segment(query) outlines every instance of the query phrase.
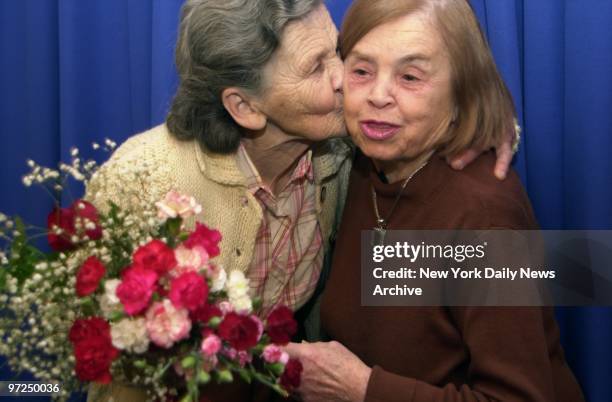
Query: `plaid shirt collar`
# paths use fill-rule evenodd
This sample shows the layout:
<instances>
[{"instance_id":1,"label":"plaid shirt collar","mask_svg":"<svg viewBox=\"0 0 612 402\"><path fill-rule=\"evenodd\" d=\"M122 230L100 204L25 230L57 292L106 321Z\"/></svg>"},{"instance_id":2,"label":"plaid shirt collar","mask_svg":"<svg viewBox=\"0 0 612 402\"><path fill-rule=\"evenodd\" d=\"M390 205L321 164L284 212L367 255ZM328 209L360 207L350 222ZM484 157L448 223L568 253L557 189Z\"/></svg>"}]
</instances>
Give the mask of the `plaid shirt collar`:
<instances>
[{"instance_id":1,"label":"plaid shirt collar","mask_svg":"<svg viewBox=\"0 0 612 402\"><path fill-rule=\"evenodd\" d=\"M263 191L268 195L274 198L273 193L268 185L264 183L256 168L242 143L239 146L236 158L239 169L244 174L247 188L254 196L259 190ZM312 151L310 148L300 159L292 174L287 186L296 181L304 178L312 183L314 179L314 172L312 160ZM281 190L286 191L286 188Z\"/></svg>"}]
</instances>

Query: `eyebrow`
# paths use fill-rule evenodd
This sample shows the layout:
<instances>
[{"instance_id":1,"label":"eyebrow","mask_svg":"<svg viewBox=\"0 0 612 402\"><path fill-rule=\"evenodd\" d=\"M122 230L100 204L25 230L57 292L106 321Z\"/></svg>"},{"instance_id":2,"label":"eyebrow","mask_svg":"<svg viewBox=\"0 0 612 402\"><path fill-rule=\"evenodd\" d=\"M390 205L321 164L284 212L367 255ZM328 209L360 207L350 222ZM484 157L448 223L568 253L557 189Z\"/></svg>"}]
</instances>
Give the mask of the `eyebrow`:
<instances>
[{"instance_id":1,"label":"eyebrow","mask_svg":"<svg viewBox=\"0 0 612 402\"><path fill-rule=\"evenodd\" d=\"M399 59L399 61L395 64L409 64L415 62L422 63L426 63L430 61L431 57L421 53L417 53L413 54L409 54ZM370 62L374 62L373 58L358 51L351 51L348 57L354 57L362 61Z\"/></svg>"}]
</instances>

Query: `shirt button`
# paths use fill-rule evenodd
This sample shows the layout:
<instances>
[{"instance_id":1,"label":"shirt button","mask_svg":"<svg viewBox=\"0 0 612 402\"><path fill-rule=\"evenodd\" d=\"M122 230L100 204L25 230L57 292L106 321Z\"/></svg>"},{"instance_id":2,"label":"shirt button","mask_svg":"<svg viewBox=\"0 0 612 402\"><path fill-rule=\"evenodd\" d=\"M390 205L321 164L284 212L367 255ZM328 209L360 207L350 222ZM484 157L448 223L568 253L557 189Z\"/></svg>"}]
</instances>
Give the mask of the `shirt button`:
<instances>
[{"instance_id":1,"label":"shirt button","mask_svg":"<svg viewBox=\"0 0 612 402\"><path fill-rule=\"evenodd\" d=\"M241 199L241 203L242 207L246 207L248 204L248 198L245 196L244 195Z\"/></svg>"},{"instance_id":2,"label":"shirt button","mask_svg":"<svg viewBox=\"0 0 612 402\"><path fill-rule=\"evenodd\" d=\"M235 251L237 256L239 257L241 256L241 252L240 249L236 249Z\"/></svg>"},{"instance_id":3,"label":"shirt button","mask_svg":"<svg viewBox=\"0 0 612 402\"><path fill-rule=\"evenodd\" d=\"M320 202L323 203L325 202L326 196L326 188L324 185L321 189L320 198Z\"/></svg>"}]
</instances>

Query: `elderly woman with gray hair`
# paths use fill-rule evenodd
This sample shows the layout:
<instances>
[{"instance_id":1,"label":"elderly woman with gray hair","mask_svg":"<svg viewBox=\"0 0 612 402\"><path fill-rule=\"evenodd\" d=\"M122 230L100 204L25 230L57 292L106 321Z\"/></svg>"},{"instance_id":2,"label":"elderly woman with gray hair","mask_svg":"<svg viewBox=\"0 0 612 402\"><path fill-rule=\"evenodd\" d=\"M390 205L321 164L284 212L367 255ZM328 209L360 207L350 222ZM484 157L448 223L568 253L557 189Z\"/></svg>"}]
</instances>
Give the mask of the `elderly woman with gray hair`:
<instances>
[{"instance_id":1,"label":"elderly woman with gray hair","mask_svg":"<svg viewBox=\"0 0 612 402\"><path fill-rule=\"evenodd\" d=\"M322 0L188 0L182 9L176 55L180 84L170 109L166 123L128 139L103 167L88 189L88 198L103 209L109 199L126 208L153 202L172 189L194 196L202 206L202 213L194 218L219 229L223 236L218 263L227 268L242 270L249 277L252 295L262 298L261 316L280 303L298 311L313 296L332 244L344 201L353 148L346 139L339 138L345 131L342 109L342 63L337 54L337 31ZM114 384L92 388L89 399L141 400L146 397L141 390ZM247 401L251 392L246 383L208 389L212 401ZM496 175L504 177L511 155L509 139L500 145ZM471 151L455 159L454 164L466 165L479 151Z\"/></svg>"}]
</instances>

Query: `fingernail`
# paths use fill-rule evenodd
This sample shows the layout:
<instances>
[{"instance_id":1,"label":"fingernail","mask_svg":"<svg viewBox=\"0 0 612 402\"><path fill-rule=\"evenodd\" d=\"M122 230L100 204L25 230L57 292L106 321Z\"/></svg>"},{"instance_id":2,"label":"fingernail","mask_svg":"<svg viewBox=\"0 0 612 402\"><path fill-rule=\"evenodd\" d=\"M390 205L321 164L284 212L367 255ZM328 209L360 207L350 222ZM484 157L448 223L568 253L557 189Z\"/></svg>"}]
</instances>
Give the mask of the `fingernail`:
<instances>
[{"instance_id":1,"label":"fingernail","mask_svg":"<svg viewBox=\"0 0 612 402\"><path fill-rule=\"evenodd\" d=\"M455 161L453 164L453 166L454 168L459 170L463 169L464 165L465 164L461 161Z\"/></svg>"}]
</instances>

